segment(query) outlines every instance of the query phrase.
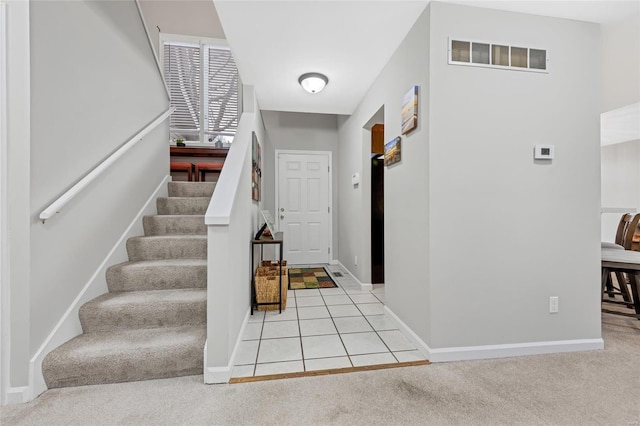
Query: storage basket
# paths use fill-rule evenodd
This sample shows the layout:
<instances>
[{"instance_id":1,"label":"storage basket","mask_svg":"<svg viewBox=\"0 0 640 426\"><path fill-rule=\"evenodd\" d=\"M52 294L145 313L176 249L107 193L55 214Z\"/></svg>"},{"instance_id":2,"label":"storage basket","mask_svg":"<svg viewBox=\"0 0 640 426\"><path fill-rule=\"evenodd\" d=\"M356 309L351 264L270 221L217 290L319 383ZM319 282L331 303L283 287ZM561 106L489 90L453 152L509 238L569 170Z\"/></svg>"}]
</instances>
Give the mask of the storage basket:
<instances>
[{"instance_id":1,"label":"storage basket","mask_svg":"<svg viewBox=\"0 0 640 426\"><path fill-rule=\"evenodd\" d=\"M279 290L278 290L280 266L277 262L263 261L262 266L257 269L255 279L256 303L262 303L279 302ZM288 277L286 265L286 261L282 261L282 309L286 308L288 285ZM279 304L272 305L258 305L258 311L275 310L279 310Z\"/></svg>"},{"instance_id":2,"label":"storage basket","mask_svg":"<svg viewBox=\"0 0 640 426\"><path fill-rule=\"evenodd\" d=\"M273 266L279 267L281 262L277 261L268 260L264 260L260 262L262 267ZM285 270L287 265L287 261L283 259L282 264L283 270Z\"/></svg>"}]
</instances>

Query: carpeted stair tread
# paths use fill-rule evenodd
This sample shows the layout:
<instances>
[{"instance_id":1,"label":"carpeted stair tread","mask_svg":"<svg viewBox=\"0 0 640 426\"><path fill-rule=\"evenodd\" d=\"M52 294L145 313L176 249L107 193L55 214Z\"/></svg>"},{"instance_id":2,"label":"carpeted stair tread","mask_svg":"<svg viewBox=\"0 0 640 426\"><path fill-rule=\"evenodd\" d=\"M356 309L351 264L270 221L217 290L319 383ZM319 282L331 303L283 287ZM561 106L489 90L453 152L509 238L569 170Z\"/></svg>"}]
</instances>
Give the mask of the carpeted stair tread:
<instances>
[{"instance_id":1,"label":"carpeted stair tread","mask_svg":"<svg viewBox=\"0 0 640 426\"><path fill-rule=\"evenodd\" d=\"M144 232L146 236L157 235L171 235L186 234L207 235L207 228L204 222L204 215L155 215L153 216L145 216L143 219Z\"/></svg>"},{"instance_id":2,"label":"carpeted stair tread","mask_svg":"<svg viewBox=\"0 0 640 426\"><path fill-rule=\"evenodd\" d=\"M170 196L158 198L156 204L159 215L143 217L145 235L129 238L125 244L130 261L108 267L106 274L107 285L110 292L94 299L80 307L79 314L84 333L74 338L47 354L42 365L43 376L49 388L143 380L202 374L203 368L203 352L206 335L207 271L207 230L204 224L204 216L216 183L170 182L168 186Z\"/></svg>"},{"instance_id":3,"label":"carpeted stair tread","mask_svg":"<svg viewBox=\"0 0 640 426\"><path fill-rule=\"evenodd\" d=\"M210 197L159 197L156 201L157 213L160 215L204 215L210 202Z\"/></svg>"},{"instance_id":4,"label":"carpeted stair tread","mask_svg":"<svg viewBox=\"0 0 640 426\"><path fill-rule=\"evenodd\" d=\"M206 337L206 327L170 327L89 333L78 336L49 353L43 361L43 372L48 388L144 380L202 374L203 364L203 350Z\"/></svg>"},{"instance_id":5,"label":"carpeted stair tread","mask_svg":"<svg viewBox=\"0 0 640 426\"><path fill-rule=\"evenodd\" d=\"M107 268L106 277L109 292L155 290L186 288L207 288L207 259L163 259L155 260L131 262L125 262Z\"/></svg>"},{"instance_id":6,"label":"carpeted stair tread","mask_svg":"<svg viewBox=\"0 0 640 426\"><path fill-rule=\"evenodd\" d=\"M168 182L168 193L169 197L211 197L216 186L216 182Z\"/></svg>"},{"instance_id":7,"label":"carpeted stair tread","mask_svg":"<svg viewBox=\"0 0 640 426\"><path fill-rule=\"evenodd\" d=\"M79 311L80 319L84 333L102 331L143 328L193 326L206 326L206 289L175 289L173 290L159 290L107 293L84 304Z\"/></svg>"},{"instance_id":8,"label":"carpeted stair tread","mask_svg":"<svg viewBox=\"0 0 640 426\"><path fill-rule=\"evenodd\" d=\"M128 238L126 245L130 261L155 260L177 258L206 259L207 255L207 235L165 235L163 236L143 236Z\"/></svg>"}]
</instances>

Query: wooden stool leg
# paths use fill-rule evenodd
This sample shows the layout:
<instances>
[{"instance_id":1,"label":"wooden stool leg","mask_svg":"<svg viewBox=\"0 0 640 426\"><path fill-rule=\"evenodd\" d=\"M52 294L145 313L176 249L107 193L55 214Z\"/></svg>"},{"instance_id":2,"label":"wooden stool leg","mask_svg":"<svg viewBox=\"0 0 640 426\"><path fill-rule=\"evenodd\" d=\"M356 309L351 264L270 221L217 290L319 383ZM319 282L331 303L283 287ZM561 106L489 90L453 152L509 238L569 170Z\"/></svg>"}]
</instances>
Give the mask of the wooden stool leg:
<instances>
[{"instance_id":1,"label":"wooden stool leg","mask_svg":"<svg viewBox=\"0 0 640 426\"><path fill-rule=\"evenodd\" d=\"M632 298L629 292L628 282L627 278L624 273L617 271L619 272L615 272L616 279L621 293L624 301L627 302L632 302ZM628 307L632 308L633 307L632 303L629 303Z\"/></svg>"},{"instance_id":2,"label":"wooden stool leg","mask_svg":"<svg viewBox=\"0 0 640 426\"><path fill-rule=\"evenodd\" d=\"M606 289L607 282L610 278L610 273L608 269L603 267L602 269L601 284L601 299L604 299L604 293Z\"/></svg>"},{"instance_id":3,"label":"wooden stool leg","mask_svg":"<svg viewBox=\"0 0 640 426\"><path fill-rule=\"evenodd\" d=\"M612 280L611 275L610 273L607 277L606 282L606 286L605 284L607 294L610 298L614 298L615 297L614 293Z\"/></svg>"}]
</instances>

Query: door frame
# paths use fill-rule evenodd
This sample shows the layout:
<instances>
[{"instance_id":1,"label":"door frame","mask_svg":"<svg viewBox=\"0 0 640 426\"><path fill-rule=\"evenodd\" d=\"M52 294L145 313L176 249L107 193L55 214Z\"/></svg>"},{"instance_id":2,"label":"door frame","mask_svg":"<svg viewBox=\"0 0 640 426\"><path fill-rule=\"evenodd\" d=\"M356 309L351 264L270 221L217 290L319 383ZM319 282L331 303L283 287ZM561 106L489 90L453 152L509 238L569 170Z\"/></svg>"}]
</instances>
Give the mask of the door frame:
<instances>
[{"instance_id":1,"label":"door frame","mask_svg":"<svg viewBox=\"0 0 640 426\"><path fill-rule=\"evenodd\" d=\"M9 330L8 326L10 306L8 302L9 292L7 273L8 264L7 241L7 228L6 224L7 214L6 180L7 176L7 114L7 53L6 6L5 2L0 2L0 132L0 304L1 308L0 319L0 374L2 378L0 384L0 405L4 405L6 401L6 395L10 384L9 379L9 349L8 344Z\"/></svg>"},{"instance_id":2,"label":"door frame","mask_svg":"<svg viewBox=\"0 0 640 426\"><path fill-rule=\"evenodd\" d=\"M332 262L334 256L333 239L333 216L335 213L333 205L333 176L334 168L332 162L332 151L300 150L277 149L275 151L275 196L274 205L278 228L280 231L280 220L278 212L279 204L279 154L304 155L310 155L327 156L329 169L328 174L328 195L329 217L328 228L329 226L329 242L328 265ZM284 234L282 238L286 238Z\"/></svg>"}]
</instances>

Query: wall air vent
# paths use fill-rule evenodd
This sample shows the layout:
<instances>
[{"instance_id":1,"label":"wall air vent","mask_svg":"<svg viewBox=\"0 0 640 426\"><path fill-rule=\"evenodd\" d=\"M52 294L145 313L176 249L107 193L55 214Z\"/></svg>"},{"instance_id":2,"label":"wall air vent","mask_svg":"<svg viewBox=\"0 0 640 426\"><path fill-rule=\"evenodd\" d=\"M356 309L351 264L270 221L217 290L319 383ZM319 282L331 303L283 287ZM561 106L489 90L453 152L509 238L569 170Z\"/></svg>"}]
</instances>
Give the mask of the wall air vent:
<instances>
[{"instance_id":1,"label":"wall air vent","mask_svg":"<svg viewBox=\"0 0 640 426\"><path fill-rule=\"evenodd\" d=\"M449 38L448 63L454 65L460 65L524 71L548 73L549 58L546 49L542 49L518 46L512 46L505 44L492 43Z\"/></svg>"}]
</instances>

